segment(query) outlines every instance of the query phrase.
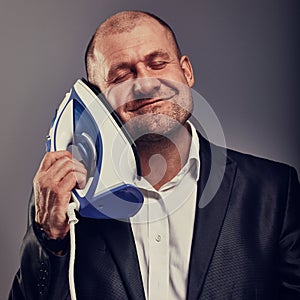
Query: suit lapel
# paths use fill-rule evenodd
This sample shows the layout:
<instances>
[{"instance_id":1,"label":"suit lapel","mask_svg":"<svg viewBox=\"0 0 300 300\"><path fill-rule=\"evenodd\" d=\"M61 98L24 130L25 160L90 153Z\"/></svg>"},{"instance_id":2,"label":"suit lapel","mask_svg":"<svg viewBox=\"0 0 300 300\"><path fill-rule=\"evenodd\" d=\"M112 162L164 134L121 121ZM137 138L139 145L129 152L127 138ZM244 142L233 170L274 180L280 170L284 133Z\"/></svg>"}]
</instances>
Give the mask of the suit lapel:
<instances>
[{"instance_id":1,"label":"suit lapel","mask_svg":"<svg viewBox=\"0 0 300 300\"><path fill-rule=\"evenodd\" d=\"M131 228L129 221L127 222L112 220L107 220L107 228L104 228L103 233L105 237L105 240L113 258L117 266L125 287L129 295L129 298L135 300L145 299L142 280L139 265L138 259L133 236Z\"/></svg>"},{"instance_id":2,"label":"suit lapel","mask_svg":"<svg viewBox=\"0 0 300 300\"><path fill-rule=\"evenodd\" d=\"M203 138L199 135L200 145L201 173L198 183L198 189L196 213L193 238L188 282L187 299L192 300L199 299L201 291L220 232L226 212L234 179L235 178L236 166L234 162L227 159L224 176L220 186L212 201L203 208L199 208L198 204L203 192L207 191L206 186L209 181L209 177L211 170L215 170L217 176L218 170L222 170L222 162L226 154L217 147L211 145ZM129 222L125 222L112 220L107 220L101 230L112 256L115 261L130 299L136 300L145 299L142 280L132 230Z\"/></svg>"},{"instance_id":3,"label":"suit lapel","mask_svg":"<svg viewBox=\"0 0 300 300\"><path fill-rule=\"evenodd\" d=\"M201 168L200 179L198 183L198 188L197 203L194 230L191 254L188 284L187 299L192 300L199 299L202 288L218 239L226 212L236 172L236 166L234 162L226 158L226 153L218 147L212 145L199 135L200 143L200 150ZM201 198L204 194L208 197L215 184L215 180L211 181L210 172L214 174L212 179L219 177L224 174L221 184L215 195L209 203ZM199 200L201 204L199 208Z\"/></svg>"}]
</instances>

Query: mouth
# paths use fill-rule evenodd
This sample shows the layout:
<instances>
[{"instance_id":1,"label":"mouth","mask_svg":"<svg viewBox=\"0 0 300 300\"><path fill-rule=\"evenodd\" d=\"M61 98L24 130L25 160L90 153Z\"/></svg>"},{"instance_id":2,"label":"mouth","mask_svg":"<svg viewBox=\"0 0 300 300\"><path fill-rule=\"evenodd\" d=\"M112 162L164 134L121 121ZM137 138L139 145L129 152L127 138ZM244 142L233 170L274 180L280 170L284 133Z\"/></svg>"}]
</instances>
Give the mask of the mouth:
<instances>
[{"instance_id":1,"label":"mouth","mask_svg":"<svg viewBox=\"0 0 300 300\"><path fill-rule=\"evenodd\" d=\"M175 96L175 94L171 94L173 95L166 96L164 97L146 98L134 100L127 103L127 110L130 112L134 112L139 110L145 107L156 103L165 101L169 100Z\"/></svg>"}]
</instances>

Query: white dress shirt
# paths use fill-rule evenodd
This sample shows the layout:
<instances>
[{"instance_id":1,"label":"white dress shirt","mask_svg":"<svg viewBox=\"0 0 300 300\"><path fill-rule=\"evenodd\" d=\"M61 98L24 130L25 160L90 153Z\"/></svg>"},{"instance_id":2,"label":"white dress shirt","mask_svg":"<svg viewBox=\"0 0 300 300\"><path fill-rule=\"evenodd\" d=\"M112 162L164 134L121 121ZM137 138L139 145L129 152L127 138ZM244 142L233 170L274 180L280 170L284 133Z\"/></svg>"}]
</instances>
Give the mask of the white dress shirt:
<instances>
[{"instance_id":1,"label":"white dress shirt","mask_svg":"<svg viewBox=\"0 0 300 300\"><path fill-rule=\"evenodd\" d=\"M190 123L192 136L189 156L187 162L178 174L172 180L161 187L158 191L154 189L150 183L144 179L135 182L143 193L144 197L144 203L141 209L135 216L131 218L131 224L135 240L143 283L145 295L147 300L186 299L188 274L196 205L197 181L199 177L200 170L199 147L199 140L194 126Z\"/></svg>"}]
</instances>

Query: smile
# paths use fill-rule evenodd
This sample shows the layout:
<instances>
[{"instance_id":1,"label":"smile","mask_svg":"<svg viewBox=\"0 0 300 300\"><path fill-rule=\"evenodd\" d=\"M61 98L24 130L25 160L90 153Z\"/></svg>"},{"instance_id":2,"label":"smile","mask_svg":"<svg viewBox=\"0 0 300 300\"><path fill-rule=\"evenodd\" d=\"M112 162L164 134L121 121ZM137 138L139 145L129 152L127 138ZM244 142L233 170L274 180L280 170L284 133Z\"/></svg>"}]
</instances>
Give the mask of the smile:
<instances>
[{"instance_id":1,"label":"smile","mask_svg":"<svg viewBox=\"0 0 300 300\"><path fill-rule=\"evenodd\" d=\"M154 104L160 102L164 101L169 100L175 96L177 94L175 93L173 94L168 96L157 98L152 98L138 99L127 103L128 108L126 109L130 112L133 112L143 108L143 107Z\"/></svg>"}]
</instances>

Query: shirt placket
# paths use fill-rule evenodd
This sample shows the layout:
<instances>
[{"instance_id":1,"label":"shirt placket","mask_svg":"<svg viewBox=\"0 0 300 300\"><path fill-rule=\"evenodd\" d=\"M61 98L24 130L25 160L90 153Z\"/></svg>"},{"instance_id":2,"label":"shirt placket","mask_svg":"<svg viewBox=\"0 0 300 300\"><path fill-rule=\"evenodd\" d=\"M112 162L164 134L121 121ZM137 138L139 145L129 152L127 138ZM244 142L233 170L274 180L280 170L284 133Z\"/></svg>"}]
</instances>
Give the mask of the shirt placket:
<instances>
[{"instance_id":1,"label":"shirt placket","mask_svg":"<svg viewBox=\"0 0 300 300\"><path fill-rule=\"evenodd\" d=\"M148 289L149 293L149 300L164 299L168 299L169 291L169 228L168 219L169 218L165 217L155 222L149 222L149 264L149 285ZM161 209L165 210L162 200L158 200L161 204ZM149 209L150 217L151 215L151 207L150 205ZM156 213L154 210L152 213Z\"/></svg>"}]
</instances>

